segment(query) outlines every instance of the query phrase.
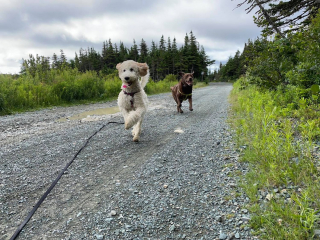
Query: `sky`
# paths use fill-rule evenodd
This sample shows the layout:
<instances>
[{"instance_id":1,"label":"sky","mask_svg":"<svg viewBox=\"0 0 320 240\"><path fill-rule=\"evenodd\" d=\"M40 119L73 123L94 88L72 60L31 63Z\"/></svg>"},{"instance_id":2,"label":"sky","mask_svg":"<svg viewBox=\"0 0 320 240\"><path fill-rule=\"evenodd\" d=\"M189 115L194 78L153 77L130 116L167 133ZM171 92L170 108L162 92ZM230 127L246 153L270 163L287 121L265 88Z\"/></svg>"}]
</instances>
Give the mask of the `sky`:
<instances>
[{"instance_id":1,"label":"sky","mask_svg":"<svg viewBox=\"0 0 320 240\"><path fill-rule=\"evenodd\" d=\"M253 13L246 14L246 5L236 9L237 4L244 0L8 0L0 0L0 74L14 74L20 72L22 59L28 59L30 54L48 57L52 57L55 52L59 57L61 48L68 60L73 59L80 49L92 48L101 53L103 42L111 39L111 43L119 45L120 41L129 48L133 45L134 39L138 46L143 38L149 48L153 40L157 45L163 35L165 40L176 38L178 47L182 46L185 36L192 31L197 40L203 47L211 60L216 60L215 64L209 67L212 70L218 67L220 62L224 63L238 50L242 51L245 43L250 39L256 39L262 31L253 22Z\"/></svg>"}]
</instances>

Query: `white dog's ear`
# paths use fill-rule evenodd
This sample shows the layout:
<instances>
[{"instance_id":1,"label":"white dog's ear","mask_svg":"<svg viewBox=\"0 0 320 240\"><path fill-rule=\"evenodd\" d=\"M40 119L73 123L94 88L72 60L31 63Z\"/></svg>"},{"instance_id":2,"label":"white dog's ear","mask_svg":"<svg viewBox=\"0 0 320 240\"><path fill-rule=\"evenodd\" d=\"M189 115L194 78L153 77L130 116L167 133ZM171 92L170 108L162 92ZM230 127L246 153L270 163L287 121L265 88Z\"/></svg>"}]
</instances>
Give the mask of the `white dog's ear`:
<instances>
[{"instance_id":1,"label":"white dog's ear","mask_svg":"<svg viewBox=\"0 0 320 240\"><path fill-rule=\"evenodd\" d=\"M149 68L147 64L145 63L138 63L139 75L142 77L146 75L147 75L148 70Z\"/></svg>"},{"instance_id":2,"label":"white dog's ear","mask_svg":"<svg viewBox=\"0 0 320 240\"><path fill-rule=\"evenodd\" d=\"M119 70L121 66L121 63L119 63L116 65L116 69Z\"/></svg>"}]
</instances>

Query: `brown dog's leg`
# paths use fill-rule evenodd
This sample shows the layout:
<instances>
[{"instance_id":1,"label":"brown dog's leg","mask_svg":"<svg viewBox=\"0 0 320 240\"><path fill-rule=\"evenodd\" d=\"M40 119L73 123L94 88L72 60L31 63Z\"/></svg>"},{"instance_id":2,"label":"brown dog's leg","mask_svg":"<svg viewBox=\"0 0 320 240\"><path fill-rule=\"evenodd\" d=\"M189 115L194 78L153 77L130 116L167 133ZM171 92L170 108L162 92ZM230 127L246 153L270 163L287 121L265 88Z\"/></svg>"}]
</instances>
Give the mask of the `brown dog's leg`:
<instances>
[{"instance_id":1,"label":"brown dog's leg","mask_svg":"<svg viewBox=\"0 0 320 240\"><path fill-rule=\"evenodd\" d=\"M177 108L178 113L183 113L183 110L181 108L182 104L182 100L181 102L179 98L176 99L178 99Z\"/></svg>"},{"instance_id":2,"label":"brown dog's leg","mask_svg":"<svg viewBox=\"0 0 320 240\"><path fill-rule=\"evenodd\" d=\"M172 95L176 103L178 104L178 102L176 94L173 90L172 93Z\"/></svg>"},{"instance_id":3,"label":"brown dog's leg","mask_svg":"<svg viewBox=\"0 0 320 240\"><path fill-rule=\"evenodd\" d=\"M192 111L193 111L192 102L192 98L191 97L188 99L189 103L189 110Z\"/></svg>"}]
</instances>

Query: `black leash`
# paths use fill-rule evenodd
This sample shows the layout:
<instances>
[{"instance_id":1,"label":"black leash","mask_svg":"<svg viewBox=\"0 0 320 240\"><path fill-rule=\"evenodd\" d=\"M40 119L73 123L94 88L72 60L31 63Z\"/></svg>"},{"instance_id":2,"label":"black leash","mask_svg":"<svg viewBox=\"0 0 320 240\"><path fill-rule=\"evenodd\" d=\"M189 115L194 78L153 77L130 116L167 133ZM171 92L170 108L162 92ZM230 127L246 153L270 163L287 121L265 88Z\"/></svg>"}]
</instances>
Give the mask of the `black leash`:
<instances>
[{"instance_id":1,"label":"black leash","mask_svg":"<svg viewBox=\"0 0 320 240\"><path fill-rule=\"evenodd\" d=\"M67 164L64 168L59 174L55 180L53 181L51 185L46 192L45 192L37 203L25 219L17 229L13 235L10 239L10 240L14 240L18 236L21 231L31 218L35 212L39 207L51 191L55 186L61 177L67 169L77 157L80 153L87 145L91 139L92 138L105 127L109 124L112 123L121 124L125 124L121 122L115 122L111 121L105 124L101 127L94 133L89 137L85 143L78 151L74 156Z\"/></svg>"}]
</instances>

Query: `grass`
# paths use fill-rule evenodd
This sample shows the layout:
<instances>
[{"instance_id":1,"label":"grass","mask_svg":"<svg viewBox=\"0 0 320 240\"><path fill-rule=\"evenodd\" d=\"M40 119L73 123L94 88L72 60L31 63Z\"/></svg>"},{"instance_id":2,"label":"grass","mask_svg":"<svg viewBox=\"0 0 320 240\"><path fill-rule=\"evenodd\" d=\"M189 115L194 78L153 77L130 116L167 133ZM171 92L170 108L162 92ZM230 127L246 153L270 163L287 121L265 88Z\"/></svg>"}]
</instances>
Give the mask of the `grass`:
<instances>
[{"instance_id":1,"label":"grass","mask_svg":"<svg viewBox=\"0 0 320 240\"><path fill-rule=\"evenodd\" d=\"M241 160L249 163L250 168L248 173L243 179L241 185L245 190L251 202L250 210L253 217L250 223L256 234L263 239L313 239L314 229L319 229L320 219L320 187L319 158L314 152L315 142L319 140L320 132L320 109L314 111L317 106L308 103L306 99L302 99L287 97L291 93L282 94L281 90L274 92L263 92L252 86L242 90L240 84L236 82L230 98L232 106L232 113L230 119L230 124L234 130L236 141L241 152ZM261 190L273 195L270 200L260 199ZM275 193L274 189L286 190L287 194Z\"/></svg>"},{"instance_id":2,"label":"grass","mask_svg":"<svg viewBox=\"0 0 320 240\"><path fill-rule=\"evenodd\" d=\"M47 72L46 76L41 78L37 75L34 77L28 74L18 76L4 75L0 75L0 116L10 114L14 112L21 112L56 106L63 106L108 101L117 98L121 86L121 82L116 71L114 73L107 75L93 71L88 71L84 73L80 72L76 69L70 69L66 68L61 70L52 69ZM145 89L147 94L156 94L170 91L170 87L177 83L175 75L168 75L163 81L155 82L150 79ZM206 84L202 82L198 82L194 88L205 86Z\"/></svg>"}]
</instances>

